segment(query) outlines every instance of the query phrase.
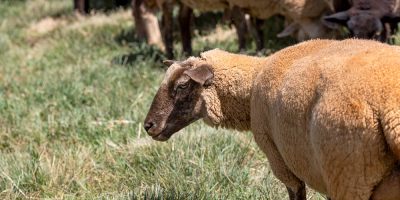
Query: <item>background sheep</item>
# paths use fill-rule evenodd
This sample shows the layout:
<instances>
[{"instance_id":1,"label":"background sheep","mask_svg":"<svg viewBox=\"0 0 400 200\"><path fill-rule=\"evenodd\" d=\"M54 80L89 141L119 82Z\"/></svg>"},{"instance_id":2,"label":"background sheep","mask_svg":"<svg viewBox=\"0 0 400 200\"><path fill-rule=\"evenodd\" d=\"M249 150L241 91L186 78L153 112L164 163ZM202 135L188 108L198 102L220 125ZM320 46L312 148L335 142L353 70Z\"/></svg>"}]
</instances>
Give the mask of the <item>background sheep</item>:
<instances>
[{"instance_id":1,"label":"background sheep","mask_svg":"<svg viewBox=\"0 0 400 200\"><path fill-rule=\"evenodd\" d=\"M288 0L276 1L272 0L262 1L252 0L248 1L236 0L227 0L231 5L235 5L245 10L252 16L262 19L267 19L274 15L280 14L292 22L290 25L277 36L284 37L295 34L298 41L301 41L312 38L330 38L335 37L336 33L325 26L320 21L321 16L330 10L329 5L323 0Z\"/></svg>"},{"instance_id":2,"label":"background sheep","mask_svg":"<svg viewBox=\"0 0 400 200\"><path fill-rule=\"evenodd\" d=\"M190 58L186 61L173 63L168 70L162 83L154 99L144 125L147 132L156 140L165 141L173 134L196 120L203 118L207 124L240 130L251 130L259 147L267 156L273 172L288 188L290 199L305 199L305 183L312 188L334 199L347 200L359 199L364 200L370 199L375 187L396 169L396 163L400 158L399 128L400 110L400 77L399 60L400 52L398 48L371 41L355 40L336 41L326 40L312 40L280 51L264 59L260 58L232 54L219 50L214 50L203 53L200 58Z\"/></svg>"},{"instance_id":3,"label":"background sheep","mask_svg":"<svg viewBox=\"0 0 400 200\"><path fill-rule=\"evenodd\" d=\"M226 1L218 0L199 1L181 0L180 3L179 22L182 39L183 51L190 55L192 51L191 44L191 33L190 29L192 9L196 9L204 12L218 10L224 10L226 15L230 18L234 25L237 32L240 50L245 49L246 35L251 32L249 27L253 27L254 38L256 39L257 51L264 48L263 32L261 30L261 20L268 19L272 16L277 15L285 16L286 20L291 23L282 32L278 34L278 37L286 37L292 35L296 35L297 40L301 41L312 38L330 38L335 37L337 33L326 27L320 21L320 17L329 10L328 4L322 0L295 0L275 1L271 0L265 1L253 1L231 0ZM156 3L163 13L163 26L164 41L166 48L168 58L173 58L173 45L172 32L173 20L172 16L173 2L165 1L160 0ZM138 2L143 0L136 0L133 10L139 10L140 5ZM246 22L245 13L251 14L249 15L255 18ZM141 21L140 17L135 17L136 21Z\"/></svg>"},{"instance_id":4,"label":"background sheep","mask_svg":"<svg viewBox=\"0 0 400 200\"><path fill-rule=\"evenodd\" d=\"M239 49L244 51L246 40L246 36L249 31L248 26L246 22L245 15L238 7L234 7L230 8L224 1L218 0L198 1L182 0L177 2L172 0L158 0L160 1L150 0L143 4L143 0L133 0L132 4L135 20L138 22L139 30L147 30L141 32L147 32L152 33L157 26L154 20L151 20L152 28L146 26L143 20L145 14L154 16L154 9L152 14L142 11L145 10L149 10L152 8L144 8L149 5L162 11L162 31L166 52L168 58L173 58L173 11L174 5L179 5L180 9L179 10L178 18L180 29L183 50L187 55L191 55L192 51L191 38L191 25L193 10L194 8L202 12L214 11L217 10L224 11L226 15L232 22L236 29L239 43ZM257 31L258 35L255 35L257 43L257 49L259 50L263 49L263 42L261 32ZM155 31L153 35L146 35L149 44L156 37L160 38L158 33L161 31ZM254 20L255 26L259 30L260 23L256 20ZM160 42L160 39L156 40Z\"/></svg>"},{"instance_id":5,"label":"background sheep","mask_svg":"<svg viewBox=\"0 0 400 200\"><path fill-rule=\"evenodd\" d=\"M330 4L333 10L337 12L337 13L324 17L325 24L334 23L344 26L349 29L351 37L370 39L375 39L384 42L388 40L397 29L397 24L400 20L399 11L399 0L356 0L352 1L344 0L327 0L328 4Z\"/></svg>"}]
</instances>

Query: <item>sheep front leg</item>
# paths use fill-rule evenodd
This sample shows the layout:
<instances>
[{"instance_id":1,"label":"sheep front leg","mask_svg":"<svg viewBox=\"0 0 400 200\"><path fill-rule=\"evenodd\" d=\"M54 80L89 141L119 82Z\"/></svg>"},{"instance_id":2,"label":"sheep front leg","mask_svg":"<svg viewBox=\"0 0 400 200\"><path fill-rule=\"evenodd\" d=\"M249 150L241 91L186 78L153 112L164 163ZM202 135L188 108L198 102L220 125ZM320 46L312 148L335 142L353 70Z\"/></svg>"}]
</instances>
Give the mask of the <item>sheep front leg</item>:
<instances>
[{"instance_id":1,"label":"sheep front leg","mask_svg":"<svg viewBox=\"0 0 400 200\"><path fill-rule=\"evenodd\" d=\"M305 200L306 198L306 191L304 182L302 182L302 184L300 188L295 192L295 191L288 187L287 188L289 195L289 199L292 200Z\"/></svg>"},{"instance_id":2,"label":"sheep front leg","mask_svg":"<svg viewBox=\"0 0 400 200\"><path fill-rule=\"evenodd\" d=\"M132 15L133 15L136 28L136 33L140 40L141 39L145 39L149 45L155 45L161 49L162 51L166 50L163 43L161 34L157 17L155 15L145 4L144 0L133 0L132 3Z\"/></svg>"},{"instance_id":3,"label":"sheep front leg","mask_svg":"<svg viewBox=\"0 0 400 200\"><path fill-rule=\"evenodd\" d=\"M254 137L256 142L261 149L266 155L270 164L272 171L277 178L286 185L289 195L289 200L306 200L306 194L305 183L298 178L289 170L280 154L272 140L271 141L267 134L260 134L254 133Z\"/></svg>"},{"instance_id":4,"label":"sheep front leg","mask_svg":"<svg viewBox=\"0 0 400 200\"><path fill-rule=\"evenodd\" d=\"M395 41L394 40L392 36L393 33L395 33L392 28L392 25L389 23L383 23L384 28L382 33L380 34L382 35L380 40L383 42L386 42L390 44L394 44Z\"/></svg>"},{"instance_id":5,"label":"sheep front leg","mask_svg":"<svg viewBox=\"0 0 400 200\"><path fill-rule=\"evenodd\" d=\"M78 11L79 13L84 14L88 14L89 12L89 0L74 0L74 9Z\"/></svg>"},{"instance_id":6,"label":"sheep front leg","mask_svg":"<svg viewBox=\"0 0 400 200\"><path fill-rule=\"evenodd\" d=\"M136 33L139 38L142 39L146 38L145 21L143 18L143 17L145 14L146 10L143 3L144 0L132 0L132 5L131 3L132 9L132 15L133 15L136 28Z\"/></svg>"},{"instance_id":7,"label":"sheep front leg","mask_svg":"<svg viewBox=\"0 0 400 200\"><path fill-rule=\"evenodd\" d=\"M182 41L182 45L184 53L189 56L190 55L192 54L191 37L191 23L193 11L192 9L180 3L179 18L180 29Z\"/></svg>"},{"instance_id":8,"label":"sheep front leg","mask_svg":"<svg viewBox=\"0 0 400 200\"><path fill-rule=\"evenodd\" d=\"M256 42L257 51L262 51L264 48L264 33L262 27L264 20L259 19L255 18L251 18L253 19L251 20L254 31L254 35Z\"/></svg>"},{"instance_id":9,"label":"sheep front leg","mask_svg":"<svg viewBox=\"0 0 400 200\"><path fill-rule=\"evenodd\" d=\"M396 200L400 199L400 166L397 166L388 177L385 177L378 186L376 186L370 199L373 200Z\"/></svg>"},{"instance_id":10,"label":"sheep front leg","mask_svg":"<svg viewBox=\"0 0 400 200\"><path fill-rule=\"evenodd\" d=\"M173 4L169 2L164 2L162 5L162 12L163 10L162 19L162 32L165 46L166 50L167 58L169 59L173 59L174 55L173 54Z\"/></svg>"}]
</instances>

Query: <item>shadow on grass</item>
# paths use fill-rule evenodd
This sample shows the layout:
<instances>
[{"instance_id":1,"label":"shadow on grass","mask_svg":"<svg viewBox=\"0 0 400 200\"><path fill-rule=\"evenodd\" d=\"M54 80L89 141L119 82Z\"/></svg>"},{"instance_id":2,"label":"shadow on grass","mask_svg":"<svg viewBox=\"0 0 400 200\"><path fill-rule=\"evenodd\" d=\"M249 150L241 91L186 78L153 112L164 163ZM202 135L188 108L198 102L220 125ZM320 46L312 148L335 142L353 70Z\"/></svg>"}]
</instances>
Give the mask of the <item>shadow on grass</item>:
<instances>
[{"instance_id":1,"label":"shadow on grass","mask_svg":"<svg viewBox=\"0 0 400 200\"><path fill-rule=\"evenodd\" d=\"M123 45L135 43L145 43L145 41L137 37L135 33L135 29L129 27L128 29L124 29L113 39L118 43L116 44Z\"/></svg>"},{"instance_id":2,"label":"shadow on grass","mask_svg":"<svg viewBox=\"0 0 400 200\"><path fill-rule=\"evenodd\" d=\"M209 34L216 29L217 25L220 25L228 23L224 21L223 20L223 13L221 12L204 12L206 13L201 13L197 15L196 16L196 12L193 21L193 26L195 30L198 30L199 35L205 35Z\"/></svg>"},{"instance_id":3,"label":"shadow on grass","mask_svg":"<svg viewBox=\"0 0 400 200\"><path fill-rule=\"evenodd\" d=\"M120 65L128 67L132 67L139 63L148 61L152 61L154 63L160 63L160 67L162 62L162 61L166 59L164 55L160 50L153 46L148 46L147 44L143 43L137 48L136 48L130 53L119 55L113 58L111 62L114 64Z\"/></svg>"},{"instance_id":4,"label":"shadow on grass","mask_svg":"<svg viewBox=\"0 0 400 200\"><path fill-rule=\"evenodd\" d=\"M130 5L131 0L89 0L89 13L99 13L110 14L121 9L130 9ZM65 7L67 8L61 10L57 10L54 12L48 14L47 17L50 17L54 19L63 18L67 18L75 16L76 13L73 7ZM25 2L27 0L14 0L15 1ZM12 0L8 0L8 1L12 1ZM0 0L1 3L2 0Z\"/></svg>"},{"instance_id":5,"label":"shadow on grass","mask_svg":"<svg viewBox=\"0 0 400 200\"><path fill-rule=\"evenodd\" d=\"M189 192L191 193L174 190L176 189L168 188L164 189L160 187L154 187L152 188L148 188L143 192L140 194L136 194L133 192L129 195L129 199L134 200L144 199L149 200L161 200L166 199L170 200L191 199L199 199L206 198L202 195L196 192Z\"/></svg>"},{"instance_id":6,"label":"shadow on grass","mask_svg":"<svg viewBox=\"0 0 400 200\"><path fill-rule=\"evenodd\" d=\"M272 53L277 51L281 49L294 44L298 42L293 37L277 38L277 34L281 32L285 27L284 22L285 20L283 16L274 16L264 21L262 28L264 32L265 43L264 44L267 51Z\"/></svg>"},{"instance_id":7,"label":"shadow on grass","mask_svg":"<svg viewBox=\"0 0 400 200\"><path fill-rule=\"evenodd\" d=\"M120 8L129 9L131 4L131 0L89 0L90 10L91 12L95 11L96 12L104 12L106 13L114 11L120 9Z\"/></svg>"},{"instance_id":8,"label":"shadow on grass","mask_svg":"<svg viewBox=\"0 0 400 200\"><path fill-rule=\"evenodd\" d=\"M131 27L130 29L125 29L115 37L115 41L120 45L129 47L129 53L125 54L119 55L113 58L111 62L114 64L123 65L123 66L132 67L136 65L141 62L146 62L150 61L155 63L159 62L160 64L166 58L163 52L155 46L147 45L146 41L139 39L134 33L134 31Z\"/></svg>"}]
</instances>

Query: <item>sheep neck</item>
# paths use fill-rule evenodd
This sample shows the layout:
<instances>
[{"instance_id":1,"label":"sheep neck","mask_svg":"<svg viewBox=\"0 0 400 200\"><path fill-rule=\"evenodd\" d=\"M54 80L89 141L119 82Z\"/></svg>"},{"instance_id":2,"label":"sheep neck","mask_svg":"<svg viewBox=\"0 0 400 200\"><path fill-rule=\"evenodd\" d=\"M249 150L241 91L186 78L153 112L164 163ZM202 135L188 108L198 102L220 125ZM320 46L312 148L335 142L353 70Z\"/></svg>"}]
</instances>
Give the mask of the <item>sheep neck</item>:
<instances>
[{"instance_id":1,"label":"sheep neck","mask_svg":"<svg viewBox=\"0 0 400 200\"><path fill-rule=\"evenodd\" d=\"M203 91L203 97L205 104L205 108L206 116L204 120L208 125L243 131L250 130L250 108L251 90L254 77L256 71L260 67L264 60L260 58L226 53L224 56L220 56L217 61L215 57L209 62L213 68L214 72L214 76L213 85Z\"/></svg>"}]
</instances>

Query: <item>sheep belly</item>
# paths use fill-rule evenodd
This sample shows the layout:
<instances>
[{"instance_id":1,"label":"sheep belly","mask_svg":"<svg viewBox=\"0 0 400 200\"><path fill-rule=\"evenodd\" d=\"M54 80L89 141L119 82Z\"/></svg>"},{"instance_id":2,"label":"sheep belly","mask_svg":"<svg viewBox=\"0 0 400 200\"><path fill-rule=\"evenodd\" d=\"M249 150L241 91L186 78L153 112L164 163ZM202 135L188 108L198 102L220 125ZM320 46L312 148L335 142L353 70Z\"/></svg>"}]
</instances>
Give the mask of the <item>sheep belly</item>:
<instances>
[{"instance_id":1,"label":"sheep belly","mask_svg":"<svg viewBox=\"0 0 400 200\"><path fill-rule=\"evenodd\" d=\"M222 0L200 0L202 1L194 0L182 0L182 4L183 3L193 9L197 9L204 12L211 11L219 10L223 10L228 7L227 6Z\"/></svg>"}]
</instances>

